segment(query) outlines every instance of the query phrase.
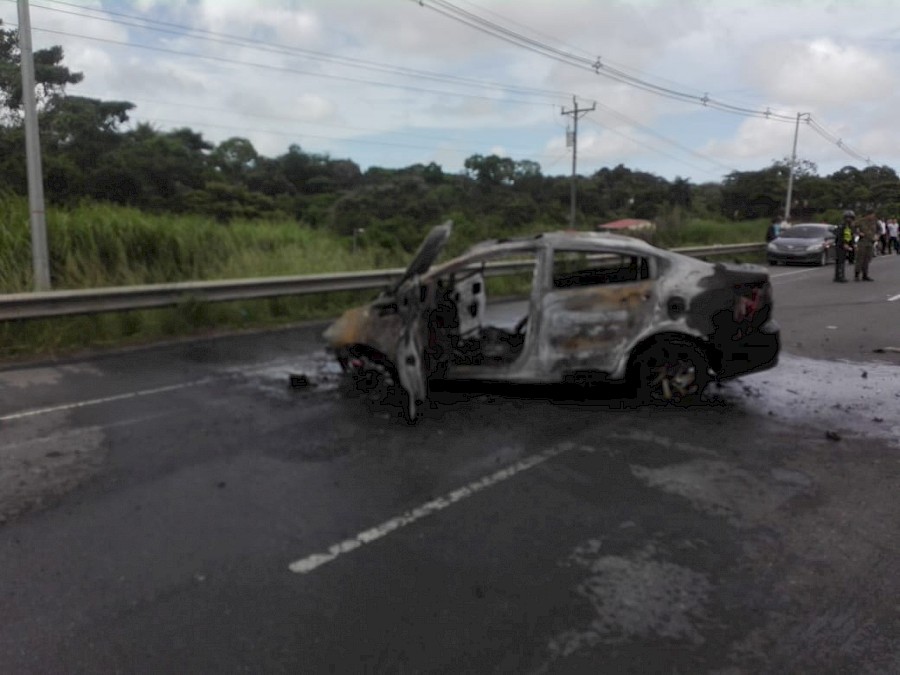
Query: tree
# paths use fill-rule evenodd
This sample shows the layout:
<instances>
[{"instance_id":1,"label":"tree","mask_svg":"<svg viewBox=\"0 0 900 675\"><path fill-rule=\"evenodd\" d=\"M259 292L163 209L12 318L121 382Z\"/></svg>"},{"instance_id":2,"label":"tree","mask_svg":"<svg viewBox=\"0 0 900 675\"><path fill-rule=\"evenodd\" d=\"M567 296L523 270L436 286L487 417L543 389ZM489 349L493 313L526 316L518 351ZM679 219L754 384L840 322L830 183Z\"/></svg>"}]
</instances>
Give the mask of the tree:
<instances>
[{"instance_id":1,"label":"tree","mask_svg":"<svg viewBox=\"0 0 900 675\"><path fill-rule=\"evenodd\" d=\"M692 202L691 185L689 180L676 176L668 192L668 200L671 205L681 207L686 209L690 208Z\"/></svg>"},{"instance_id":2,"label":"tree","mask_svg":"<svg viewBox=\"0 0 900 675\"><path fill-rule=\"evenodd\" d=\"M21 54L18 44L18 31L3 28L0 19L0 125L17 125L23 121L22 103ZM46 49L38 50L33 53L37 101L40 110L50 110L64 93L66 85L79 83L83 78L83 73L74 73L62 64L64 56L62 48L57 45Z\"/></svg>"},{"instance_id":3,"label":"tree","mask_svg":"<svg viewBox=\"0 0 900 675\"><path fill-rule=\"evenodd\" d=\"M496 155L484 156L477 154L465 159L464 166L470 176L474 178L483 187L497 186L503 184L512 184L515 176L515 164L511 158L502 158Z\"/></svg>"},{"instance_id":4,"label":"tree","mask_svg":"<svg viewBox=\"0 0 900 675\"><path fill-rule=\"evenodd\" d=\"M210 161L213 167L220 172L222 176L232 183L238 184L245 183L248 175L255 167L259 156L252 144L248 139L240 137L232 137L219 144L212 152L210 156Z\"/></svg>"}]
</instances>

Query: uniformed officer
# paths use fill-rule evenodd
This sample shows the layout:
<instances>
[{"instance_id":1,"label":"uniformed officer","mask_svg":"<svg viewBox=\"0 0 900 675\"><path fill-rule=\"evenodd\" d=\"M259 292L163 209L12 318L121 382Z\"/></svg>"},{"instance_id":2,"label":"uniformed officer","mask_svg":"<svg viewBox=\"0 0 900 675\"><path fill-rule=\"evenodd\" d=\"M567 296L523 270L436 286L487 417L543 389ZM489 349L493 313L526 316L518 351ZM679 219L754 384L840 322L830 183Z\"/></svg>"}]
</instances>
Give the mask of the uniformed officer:
<instances>
[{"instance_id":1,"label":"uniformed officer","mask_svg":"<svg viewBox=\"0 0 900 675\"><path fill-rule=\"evenodd\" d=\"M848 252L852 247L852 236L853 238L852 226L855 218L855 214L851 209L844 212L841 224L837 228L835 232L835 282L846 282L845 273L845 266Z\"/></svg>"},{"instance_id":2,"label":"uniformed officer","mask_svg":"<svg viewBox=\"0 0 900 675\"><path fill-rule=\"evenodd\" d=\"M866 281L874 281L869 275L869 265L874 253L874 244L877 234L877 223L874 209L868 209L858 225L859 239L857 249L854 271L854 277L857 282L862 275L862 279Z\"/></svg>"}]
</instances>

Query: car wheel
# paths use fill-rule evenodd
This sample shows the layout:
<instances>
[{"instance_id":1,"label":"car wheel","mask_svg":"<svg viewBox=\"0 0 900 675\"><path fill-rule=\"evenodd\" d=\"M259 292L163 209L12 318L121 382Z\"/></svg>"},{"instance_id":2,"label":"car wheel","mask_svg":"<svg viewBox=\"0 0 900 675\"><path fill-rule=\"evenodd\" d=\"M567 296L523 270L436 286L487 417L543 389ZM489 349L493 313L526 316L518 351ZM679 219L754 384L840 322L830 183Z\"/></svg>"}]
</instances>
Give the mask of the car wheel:
<instances>
[{"instance_id":1,"label":"car wheel","mask_svg":"<svg viewBox=\"0 0 900 675\"><path fill-rule=\"evenodd\" d=\"M678 340L667 340L652 344L636 357L635 367L638 395L642 401L670 404L684 403L699 399L710 379L708 358L694 343Z\"/></svg>"},{"instance_id":2,"label":"car wheel","mask_svg":"<svg viewBox=\"0 0 900 675\"><path fill-rule=\"evenodd\" d=\"M778 262L776 260L770 259L769 258L768 263L769 265L773 266L777 266Z\"/></svg>"},{"instance_id":3,"label":"car wheel","mask_svg":"<svg viewBox=\"0 0 900 675\"><path fill-rule=\"evenodd\" d=\"M348 369L353 389L364 396L369 403L379 405L401 405L405 402L400 394L402 390L395 370L390 362L379 354L368 353L364 351L352 350L348 361Z\"/></svg>"}]
</instances>

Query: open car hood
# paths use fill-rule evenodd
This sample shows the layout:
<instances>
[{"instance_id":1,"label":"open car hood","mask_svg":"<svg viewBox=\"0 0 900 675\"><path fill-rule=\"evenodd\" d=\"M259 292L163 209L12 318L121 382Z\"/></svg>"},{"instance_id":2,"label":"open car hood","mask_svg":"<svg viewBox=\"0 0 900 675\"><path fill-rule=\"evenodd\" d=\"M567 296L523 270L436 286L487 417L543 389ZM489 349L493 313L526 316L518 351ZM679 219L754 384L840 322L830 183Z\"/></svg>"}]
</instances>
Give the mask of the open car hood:
<instances>
[{"instance_id":1,"label":"open car hood","mask_svg":"<svg viewBox=\"0 0 900 675\"><path fill-rule=\"evenodd\" d=\"M451 234L452 228L452 221L448 220L442 224L432 228L419 247L401 279L397 283L392 290L396 291L407 281L418 275L424 274L438 258Z\"/></svg>"}]
</instances>

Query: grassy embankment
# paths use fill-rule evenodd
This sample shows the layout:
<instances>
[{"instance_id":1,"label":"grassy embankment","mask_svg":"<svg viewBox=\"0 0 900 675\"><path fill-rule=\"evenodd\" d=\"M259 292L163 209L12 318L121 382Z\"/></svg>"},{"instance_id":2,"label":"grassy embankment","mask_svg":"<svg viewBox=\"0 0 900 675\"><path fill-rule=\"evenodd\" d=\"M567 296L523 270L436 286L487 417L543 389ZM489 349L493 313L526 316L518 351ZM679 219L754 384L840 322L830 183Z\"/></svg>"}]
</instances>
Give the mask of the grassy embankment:
<instances>
[{"instance_id":1,"label":"grassy embankment","mask_svg":"<svg viewBox=\"0 0 900 675\"><path fill-rule=\"evenodd\" d=\"M392 250L361 246L354 252L348 239L294 223L235 223L224 225L199 217L154 216L123 208L86 204L70 210L48 210L47 223L54 289L150 284L177 281L259 277L397 267L405 265L409 255L398 247ZM38 354L57 355L82 348L147 342L171 337L281 324L329 316L372 295L365 292L212 304L187 300L176 308L18 322L0 322L0 358ZM16 198L0 198L0 293L26 292L32 288L31 256L27 201ZM765 223L726 224L694 220L663 231L666 246L762 240ZM477 232L477 227L469 224L460 230Z\"/></svg>"}]
</instances>

